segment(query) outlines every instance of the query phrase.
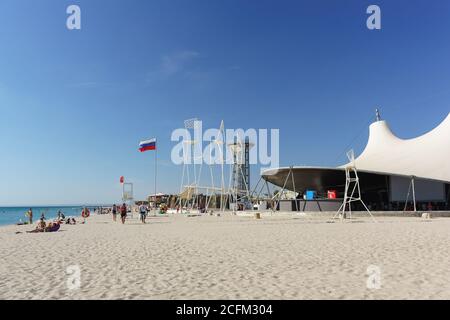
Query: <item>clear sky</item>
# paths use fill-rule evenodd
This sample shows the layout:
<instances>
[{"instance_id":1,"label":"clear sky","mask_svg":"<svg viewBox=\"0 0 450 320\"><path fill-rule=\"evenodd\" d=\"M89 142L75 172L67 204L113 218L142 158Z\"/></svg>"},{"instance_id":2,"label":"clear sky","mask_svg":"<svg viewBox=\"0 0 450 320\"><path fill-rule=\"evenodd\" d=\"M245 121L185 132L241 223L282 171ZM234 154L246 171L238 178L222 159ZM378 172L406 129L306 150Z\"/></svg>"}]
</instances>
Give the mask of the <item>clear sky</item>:
<instances>
[{"instance_id":1,"label":"clear sky","mask_svg":"<svg viewBox=\"0 0 450 320\"><path fill-rule=\"evenodd\" d=\"M345 162L344 152L352 146L359 153L365 144L375 107L379 107L395 133L404 138L413 137L434 128L450 112L450 2L446 0L425 1L295 0L163 0L159 1L49 0L0 0L0 206L58 204L109 203L120 199L119 177L123 175L135 184L136 198L142 198L153 191L153 152L140 154L137 150L140 139L158 137L159 175L159 192L178 192L182 168L171 164L170 151L175 144L169 140L172 130L183 126L183 119L195 117L202 119L205 127L218 127L222 118L227 128L280 128L280 164L334 166ZM379 4L382 14L382 29L370 31L366 26L366 8L371 4ZM82 13L82 30L66 29L66 8L71 4L80 5ZM256 182L258 169L254 168L252 181Z\"/></svg>"}]
</instances>

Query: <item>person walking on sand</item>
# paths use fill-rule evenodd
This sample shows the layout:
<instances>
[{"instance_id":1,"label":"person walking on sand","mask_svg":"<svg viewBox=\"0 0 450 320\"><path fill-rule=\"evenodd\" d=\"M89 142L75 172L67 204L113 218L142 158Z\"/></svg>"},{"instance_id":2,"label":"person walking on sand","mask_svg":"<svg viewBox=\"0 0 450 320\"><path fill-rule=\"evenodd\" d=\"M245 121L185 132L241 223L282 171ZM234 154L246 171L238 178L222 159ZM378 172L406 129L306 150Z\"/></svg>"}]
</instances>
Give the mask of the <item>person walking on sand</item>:
<instances>
[{"instance_id":1,"label":"person walking on sand","mask_svg":"<svg viewBox=\"0 0 450 320\"><path fill-rule=\"evenodd\" d=\"M123 203L120 209L121 219L122 224L124 224L127 216L127 207L125 203Z\"/></svg>"},{"instance_id":2,"label":"person walking on sand","mask_svg":"<svg viewBox=\"0 0 450 320\"><path fill-rule=\"evenodd\" d=\"M85 224L86 222L86 217L87 219L90 215L90 212L88 208L84 207L81 213L82 218L83 216L83 222L81 223Z\"/></svg>"},{"instance_id":3,"label":"person walking on sand","mask_svg":"<svg viewBox=\"0 0 450 320\"><path fill-rule=\"evenodd\" d=\"M116 220L117 212L118 210L116 204L114 204L112 208L112 214L114 223Z\"/></svg>"},{"instance_id":4,"label":"person walking on sand","mask_svg":"<svg viewBox=\"0 0 450 320\"><path fill-rule=\"evenodd\" d=\"M146 223L147 210L146 206L142 203L139 207L139 211L140 217L141 222L144 224Z\"/></svg>"},{"instance_id":5,"label":"person walking on sand","mask_svg":"<svg viewBox=\"0 0 450 320\"><path fill-rule=\"evenodd\" d=\"M26 215L28 218L29 219L29 223L30 225L33 224L33 212L31 207L27 212Z\"/></svg>"}]
</instances>

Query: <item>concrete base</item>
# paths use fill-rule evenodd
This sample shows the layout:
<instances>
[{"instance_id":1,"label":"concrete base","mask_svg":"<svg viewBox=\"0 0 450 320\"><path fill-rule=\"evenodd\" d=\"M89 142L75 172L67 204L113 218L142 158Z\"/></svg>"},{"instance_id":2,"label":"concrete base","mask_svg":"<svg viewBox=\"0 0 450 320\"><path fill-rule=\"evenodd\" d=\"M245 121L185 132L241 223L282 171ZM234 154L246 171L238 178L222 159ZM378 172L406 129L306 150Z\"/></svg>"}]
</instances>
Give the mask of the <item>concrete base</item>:
<instances>
[{"instance_id":1,"label":"concrete base","mask_svg":"<svg viewBox=\"0 0 450 320\"><path fill-rule=\"evenodd\" d=\"M280 200L279 211L288 211L311 212L321 212L338 211L343 201L342 199L333 199L311 200L303 200L297 199L299 200Z\"/></svg>"}]
</instances>

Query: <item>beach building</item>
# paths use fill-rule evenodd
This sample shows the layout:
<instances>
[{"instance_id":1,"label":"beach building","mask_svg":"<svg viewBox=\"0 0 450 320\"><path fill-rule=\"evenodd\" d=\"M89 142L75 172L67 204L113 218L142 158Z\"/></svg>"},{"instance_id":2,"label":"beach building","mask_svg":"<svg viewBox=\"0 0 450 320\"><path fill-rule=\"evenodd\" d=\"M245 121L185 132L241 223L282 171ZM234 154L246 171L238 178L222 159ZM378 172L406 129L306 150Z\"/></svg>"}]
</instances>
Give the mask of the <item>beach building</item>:
<instances>
[{"instance_id":1,"label":"beach building","mask_svg":"<svg viewBox=\"0 0 450 320\"><path fill-rule=\"evenodd\" d=\"M450 210L450 113L444 121L434 129L423 135L412 139L402 139L395 135L386 121L382 120L378 112L376 121L370 125L368 142L362 154L353 161L358 173L362 197L371 210L379 211L388 210ZM268 182L295 193L293 200L281 200L279 209L284 210L307 211L331 211L338 210L344 197L346 181L346 165L334 168L324 167L283 167L267 170L262 173L262 178Z\"/></svg>"}]
</instances>

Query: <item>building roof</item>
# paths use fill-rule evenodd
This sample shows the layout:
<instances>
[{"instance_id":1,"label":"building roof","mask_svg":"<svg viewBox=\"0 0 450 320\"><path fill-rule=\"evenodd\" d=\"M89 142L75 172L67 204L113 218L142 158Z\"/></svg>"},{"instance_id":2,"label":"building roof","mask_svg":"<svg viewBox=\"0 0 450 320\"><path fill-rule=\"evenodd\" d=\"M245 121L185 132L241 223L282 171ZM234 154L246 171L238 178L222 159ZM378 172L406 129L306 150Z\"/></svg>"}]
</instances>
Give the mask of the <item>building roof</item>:
<instances>
[{"instance_id":1,"label":"building roof","mask_svg":"<svg viewBox=\"0 0 450 320\"><path fill-rule=\"evenodd\" d=\"M371 123L368 143L360 156L355 159L355 165L359 173L414 177L423 179L436 180L450 183L450 112L447 117L438 127L419 137L411 139L401 139L392 132L387 122L382 120ZM296 177L294 186L292 181L285 181L289 172L289 167L276 168L265 170L262 174L263 178L270 182L280 186L286 184L286 188L291 190L297 188L326 186L335 184L345 179L343 171L348 164L336 168L318 167L292 167L293 172Z\"/></svg>"},{"instance_id":2,"label":"building roof","mask_svg":"<svg viewBox=\"0 0 450 320\"><path fill-rule=\"evenodd\" d=\"M421 178L450 182L450 112L445 120L438 126L434 129L423 135L412 139L401 139L394 134L386 121L378 121L371 124L369 138L366 148L359 157L355 159L355 166L360 170L396 175L415 176Z\"/></svg>"},{"instance_id":3,"label":"building roof","mask_svg":"<svg viewBox=\"0 0 450 320\"><path fill-rule=\"evenodd\" d=\"M147 195L149 196L147 197L156 197L154 196L158 197L169 196L168 194L162 193L158 193L154 194Z\"/></svg>"}]
</instances>

